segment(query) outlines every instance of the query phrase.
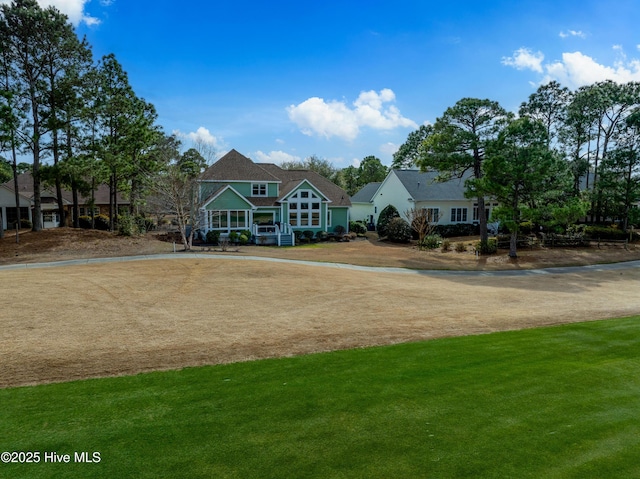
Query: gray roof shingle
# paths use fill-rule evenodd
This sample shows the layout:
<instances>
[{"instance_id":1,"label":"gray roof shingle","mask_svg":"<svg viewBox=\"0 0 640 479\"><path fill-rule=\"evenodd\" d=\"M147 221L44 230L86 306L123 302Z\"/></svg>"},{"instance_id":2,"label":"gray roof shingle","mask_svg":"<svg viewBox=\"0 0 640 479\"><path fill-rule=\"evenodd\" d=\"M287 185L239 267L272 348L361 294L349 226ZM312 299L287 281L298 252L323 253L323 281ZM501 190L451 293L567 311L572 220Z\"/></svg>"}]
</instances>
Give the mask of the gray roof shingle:
<instances>
[{"instance_id":1,"label":"gray roof shingle","mask_svg":"<svg viewBox=\"0 0 640 479\"><path fill-rule=\"evenodd\" d=\"M437 181L438 172L421 172L418 170L394 170L394 172L407 190L414 201L465 200L465 181L471 177L471 173L466 173L460 178L454 178L448 181L442 182Z\"/></svg>"},{"instance_id":2,"label":"gray roof shingle","mask_svg":"<svg viewBox=\"0 0 640 479\"><path fill-rule=\"evenodd\" d=\"M257 200L256 206L265 206L274 205L290 192L304 180L308 181L322 192L331 202L331 206L352 206L349 197L344 190L317 173L309 170L285 170L274 164L268 163L256 163L235 150L231 150L206 170L201 176L201 180L218 181L223 182L230 181L260 181L281 183L279 190L280 198L248 198L252 201Z\"/></svg>"},{"instance_id":3,"label":"gray roof shingle","mask_svg":"<svg viewBox=\"0 0 640 479\"><path fill-rule=\"evenodd\" d=\"M381 184L381 182L373 182L366 185L351 197L351 203L367 203L371 202L375 193Z\"/></svg>"}]
</instances>

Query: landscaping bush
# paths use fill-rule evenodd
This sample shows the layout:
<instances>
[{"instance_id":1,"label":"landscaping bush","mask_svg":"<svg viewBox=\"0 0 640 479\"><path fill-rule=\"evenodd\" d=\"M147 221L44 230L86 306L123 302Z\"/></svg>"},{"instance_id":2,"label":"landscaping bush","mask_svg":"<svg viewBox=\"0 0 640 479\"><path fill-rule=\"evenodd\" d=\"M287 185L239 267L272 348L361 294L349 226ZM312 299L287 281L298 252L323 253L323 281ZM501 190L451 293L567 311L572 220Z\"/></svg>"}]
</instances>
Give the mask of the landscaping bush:
<instances>
[{"instance_id":1,"label":"landscaping bush","mask_svg":"<svg viewBox=\"0 0 640 479\"><path fill-rule=\"evenodd\" d=\"M214 245L218 245L219 243L220 235L220 231L215 231L211 230L213 231L209 231L206 233L206 237L205 239L207 244Z\"/></svg>"},{"instance_id":2,"label":"landscaping bush","mask_svg":"<svg viewBox=\"0 0 640 479\"><path fill-rule=\"evenodd\" d=\"M383 237L387 236L387 227L390 221L394 218L399 218L400 216L397 209L393 205L389 205L381 211L379 216L376 228L378 233L379 237Z\"/></svg>"},{"instance_id":3,"label":"landscaping bush","mask_svg":"<svg viewBox=\"0 0 640 479\"><path fill-rule=\"evenodd\" d=\"M228 236L229 242L233 244L235 244L238 242L240 234L236 231L231 231Z\"/></svg>"},{"instance_id":4,"label":"landscaping bush","mask_svg":"<svg viewBox=\"0 0 640 479\"><path fill-rule=\"evenodd\" d=\"M606 240L623 240L628 238L628 233L623 230L611 227L599 226L594 226L590 225L585 228L585 235L590 238L595 240L599 239Z\"/></svg>"},{"instance_id":5,"label":"landscaping bush","mask_svg":"<svg viewBox=\"0 0 640 479\"><path fill-rule=\"evenodd\" d=\"M346 232L345 227L341 225L337 225L334 229L334 233L339 236L342 236Z\"/></svg>"},{"instance_id":6,"label":"landscaping bush","mask_svg":"<svg viewBox=\"0 0 640 479\"><path fill-rule=\"evenodd\" d=\"M390 220L386 226L386 236L389 241L399 243L405 243L409 242L412 238L412 229L406 220L399 217L395 217Z\"/></svg>"},{"instance_id":7,"label":"landscaping bush","mask_svg":"<svg viewBox=\"0 0 640 479\"><path fill-rule=\"evenodd\" d=\"M110 219L108 215L101 214L94 216L95 229L107 231L109 230L109 225Z\"/></svg>"},{"instance_id":8,"label":"landscaping bush","mask_svg":"<svg viewBox=\"0 0 640 479\"><path fill-rule=\"evenodd\" d=\"M328 239L328 233L324 231L320 231L316 232L316 240L319 241L327 241Z\"/></svg>"},{"instance_id":9,"label":"landscaping bush","mask_svg":"<svg viewBox=\"0 0 640 479\"><path fill-rule=\"evenodd\" d=\"M301 235L301 239L303 242L310 243L314 236L314 232L311 230L304 230Z\"/></svg>"},{"instance_id":10,"label":"landscaping bush","mask_svg":"<svg viewBox=\"0 0 640 479\"><path fill-rule=\"evenodd\" d=\"M241 233L238 238L238 241L240 245L245 245L249 242L249 238L246 234L242 233Z\"/></svg>"},{"instance_id":11,"label":"landscaping bush","mask_svg":"<svg viewBox=\"0 0 640 479\"><path fill-rule=\"evenodd\" d=\"M365 235L367 232L367 227L363 223L356 221L350 221L349 225L349 229L350 231L355 233L358 235Z\"/></svg>"},{"instance_id":12,"label":"landscaping bush","mask_svg":"<svg viewBox=\"0 0 640 479\"><path fill-rule=\"evenodd\" d=\"M467 250L467 246L466 244L462 242L459 242L455 244L455 251L459 253L466 252Z\"/></svg>"},{"instance_id":13,"label":"landscaping bush","mask_svg":"<svg viewBox=\"0 0 640 479\"><path fill-rule=\"evenodd\" d=\"M445 238L446 239L443 239L441 246L441 251L443 252L447 252L451 250L451 247L450 240Z\"/></svg>"},{"instance_id":14,"label":"landscaping bush","mask_svg":"<svg viewBox=\"0 0 640 479\"><path fill-rule=\"evenodd\" d=\"M156 230L156 225L153 219L144 217L144 216L139 215L134 217L134 220L137 225L140 232L143 233L150 231Z\"/></svg>"},{"instance_id":15,"label":"landscaping bush","mask_svg":"<svg viewBox=\"0 0 640 479\"><path fill-rule=\"evenodd\" d=\"M462 224L438 225L434 228L434 233L442 237L472 236L479 235L479 225L474 224L470 224L460 223Z\"/></svg>"},{"instance_id":16,"label":"landscaping bush","mask_svg":"<svg viewBox=\"0 0 640 479\"><path fill-rule=\"evenodd\" d=\"M91 227L91 217L89 216L84 216L84 215L78 217L79 223L79 227L85 229L90 229Z\"/></svg>"},{"instance_id":17,"label":"landscaping bush","mask_svg":"<svg viewBox=\"0 0 640 479\"><path fill-rule=\"evenodd\" d=\"M433 235L428 235L423 239L422 243L417 246L422 249L436 249L441 245L442 241L442 237L437 234L431 234Z\"/></svg>"},{"instance_id":18,"label":"landscaping bush","mask_svg":"<svg viewBox=\"0 0 640 479\"><path fill-rule=\"evenodd\" d=\"M480 254L486 255L491 254L495 254L497 251L497 241L494 239L490 239L486 241L481 241L477 242L476 247L477 252Z\"/></svg>"},{"instance_id":19,"label":"landscaping bush","mask_svg":"<svg viewBox=\"0 0 640 479\"><path fill-rule=\"evenodd\" d=\"M140 231L137 224L132 216L126 214L124 215L120 215L118 219L118 234L124 236L130 236L139 235Z\"/></svg>"}]
</instances>

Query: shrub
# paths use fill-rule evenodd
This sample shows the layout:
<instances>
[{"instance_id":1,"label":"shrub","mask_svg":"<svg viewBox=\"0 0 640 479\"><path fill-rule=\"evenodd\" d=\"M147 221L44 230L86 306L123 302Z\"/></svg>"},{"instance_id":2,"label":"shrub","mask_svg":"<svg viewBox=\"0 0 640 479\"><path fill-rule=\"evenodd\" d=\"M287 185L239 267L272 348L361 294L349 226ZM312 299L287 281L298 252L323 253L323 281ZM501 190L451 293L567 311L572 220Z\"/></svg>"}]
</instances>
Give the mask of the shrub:
<instances>
[{"instance_id":1,"label":"shrub","mask_svg":"<svg viewBox=\"0 0 640 479\"><path fill-rule=\"evenodd\" d=\"M118 225L118 234L124 236L130 236L139 235L140 231L137 224L132 216L126 214L119 216Z\"/></svg>"},{"instance_id":2,"label":"shrub","mask_svg":"<svg viewBox=\"0 0 640 479\"><path fill-rule=\"evenodd\" d=\"M417 246L422 249L436 249L441 245L442 241L442 236L435 234L431 234L433 235L428 235L423 239L422 243Z\"/></svg>"},{"instance_id":3,"label":"shrub","mask_svg":"<svg viewBox=\"0 0 640 479\"><path fill-rule=\"evenodd\" d=\"M365 225L363 223L355 221L350 221L349 224L349 229L350 231L355 233L358 235L364 235L367 233L367 229Z\"/></svg>"},{"instance_id":4,"label":"shrub","mask_svg":"<svg viewBox=\"0 0 640 479\"><path fill-rule=\"evenodd\" d=\"M234 244L238 242L240 234L239 233L235 231L231 231L228 236L229 242Z\"/></svg>"},{"instance_id":5,"label":"shrub","mask_svg":"<svg viewBox=\"0 0 640 479\"><path fill-rule=\"evenodd\" d=\"M94 217L95 229L107 231L109 230L109 226L110 220L109 216L104 214L99 214Z\"/></svg>"},{"instance_id":6,"label":"shrub","mask_svg":"<svg viewBox=\"0 0 640 479\"><path fill-rule=\"evenodd\" d=\"M324 231L320 231L316 232L316 239L319 241L327 241L328 237L328 233Z\"/></svg>"},{"instance_id":7,"label":"shrub","mask_svg":"<svg viewBox=\"0 0 640 479\"><path fill-rule=\"evenodd\" d=\"M443 239L441 246L441 251L443 252L447 252L451 250L451 247L450 240L445 238L446 239Z\"/></svg>"},{"instance_id":8,"label":"shrub","mask_svg":"<svg viewBox=\"0 0 640 479\"><path fill-rule=\"evenodd\" d=\"M461 253L467 251L467 246L466 244L462 242L459 242L455 244L455 251L459 253Z\"/></svg>"},{"instance_id":9,"label":"shrub","mask_svg":"<svg viewBox=\"0 0 640 479\"><path fill-rule=\"evenodd\" d=\"M212 230L212 231L207 231L205 240L207 244L214 245L218 245L220 237L220 231L216 231Z\"/></svg>"},{"instance_id":10,"label":"shrub","mask_svg":"<svg viewBox=\"0 0 640 479\"><path fill-rule=\"evenodd\" d=\"M137 225L140 232L142 233L155 230L157 226L151 218L147 218L139 215L134 217L134 220Z\"/></svg>"},{"instance_id":11,"label":"shrub","mask_svg":"<svg viewBox=\"0 0 640 479\"><path fill-rule=\"evenodd\" d=\"M397 209L392 205L387 205L381 212L379 216L376 228L379 236L384 237L388 235L387 228L390 221L394 218L399 218L400 216Z\"/></svg>"},{"instance_id":12,"label":"shrub","mask_svg":"<svg viewBox=\"0 0 640 479\"><path fill-rule=\"evenodd\" d=\"M79 216L78 221L79 219L79 226L80 228L89 229L91 228L91 218L90 216L86 216L82 215L84 216Z\"/></svg>"},{"instance_id":13,"label":"shrub","mask_svg":"<svg viewBox=\"0 0 640 479\"><path fill-rule=\"evenodd\" d=\"M388 240L393 242L400 243L406 243L410 241L412 237L412 231L411 227L406 220L399 217L393 217L389 222L386 227L386 236Z\"/></svg>"},{"instance_id":14,"label":"shrub","mask_svg":"<svg viewBox=\"0 0 640 479\"><path fill-rule=\"evenodd\" d=\"M238 238L239 244L241 245L245 245L248 243L249 239L247 235L243 233L241 233Z\"/></svg>"},{"instance_id":15,"label":"shrub","mask_svg":"<svg viewBox=\"0 0 640 479\"><path fill-rule=\"evenodd\" d=\"M585 228L585 235L592 239L624 240L628 237L628 233L623 230L620 230L616 228L601 226L594 226L590 225Z\"/></svg>"},{"instance_id":16,"label":"shrub","mask_svg":"<svg viewBox=\"0 0 640 479\"><path fill-rule=\"evenodd\" d=\"M346 231L344 226L340 225L337 225L334 229L334 233L339 236L342 236L345 232Z\"/></svg>"},{"instance_id":17,"label":"shrub","mask_svg":"<svg viewBox=\"0 0 640 479\"><path fill-rule=\"evenodd\" d=\"M533 222L531 221L524 221L526 222L521 222L519 225L519 232L522 234L528 234L532 233L534 226Z\"/></svg>"},{"instance_id":18,"label":"shrub","mask_svg":"<svg viewBox=\"0 0 640 479\"><path fill-rule=\"evenodd\" d=\"M308 242L310 242L314 236L314 232L311 230L306 230L302 231L302 237Z\"/></svg>"},{"instance_id":19,"label":"shrub","mask_svg":"<svg viewBox=\"0 0 640 479\"><path fill-rule=\"evenodd\" d=\"M479 235L479 225L473 224L460 223L460 224L441 225L437 225L434 229L434 233L442 237L470 236Z\"/></svg>"},{"instance_id":20,"label":"shrub","mask_svg":"<svg viewBox=\"0 0 640 479\"><path fill-rule=\"evenodd\" d=\"M495 254L497 251L497 241L494 239L490 239L486 241L481 241L477 242L476 246L476 250L477 250L479 254Z\"/></svg>"}]
</instances>

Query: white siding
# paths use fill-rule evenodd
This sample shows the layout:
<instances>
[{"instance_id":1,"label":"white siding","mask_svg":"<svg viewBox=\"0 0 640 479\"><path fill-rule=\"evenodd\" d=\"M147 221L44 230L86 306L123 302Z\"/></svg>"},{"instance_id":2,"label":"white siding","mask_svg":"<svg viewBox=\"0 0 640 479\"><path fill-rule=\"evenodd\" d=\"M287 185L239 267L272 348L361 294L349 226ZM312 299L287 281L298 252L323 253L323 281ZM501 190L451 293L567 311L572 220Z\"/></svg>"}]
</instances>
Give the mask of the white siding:
<instances>
[{"instance_id":1,"label":"white siding","mask_svg":"<svg viewBox=\"0 0 640 479\"><path fill-rule=\"evenodd\" d=\"M387 176L376 193L373 198L374 211L374 220L376 224L381 211L390 204L394 206L398 211L401 217L404 217L404 212L414 207L413 202L409 200L410 196L406 189L393 170Z\"/></svg>"}]
</instances>

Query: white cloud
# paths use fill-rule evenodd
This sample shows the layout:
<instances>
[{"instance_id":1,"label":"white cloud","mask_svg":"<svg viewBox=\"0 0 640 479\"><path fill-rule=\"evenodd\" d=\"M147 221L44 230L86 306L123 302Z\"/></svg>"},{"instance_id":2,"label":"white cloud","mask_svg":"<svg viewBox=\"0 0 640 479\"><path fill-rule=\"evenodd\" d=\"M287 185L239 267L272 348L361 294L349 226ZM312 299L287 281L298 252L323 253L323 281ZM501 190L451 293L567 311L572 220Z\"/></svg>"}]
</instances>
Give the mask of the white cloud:
<instances>
[{"instance_id":1,"label":"white cloud","mask_svg":"<svg viewBox=\"0 0 640 479\"><path fill-rule=\"evenodd\" d=\"M61 12L67 15L70 21L75 25L83 22L90 26L99 24L100 20L85 13L84 6L91 0L37 0L37 2L41 8L45 9L50 6L54 6ZM104 6L109 6L114 0L104 0L100 3ZM0 0L0 4L7 4L11 3L11 0Z\"/></svg>"},{"instance_id":2,"label":"white cloud","mask_svg":"<svg viewBox=\"0 0 640 479\"><path fill-rule=\"evenodd\" d=\"M579 30L578 31L574 30L568 30L566 31L562 31L558 34L561 38L576 37L584 39L588 36L583 32Z\"/></svg>"},{"instance_id":3,"label":"white cloud","mask_svg":"<svg viewBox=\"0 0 640 479\"><path fill-rule=\"evenodd\" d=\"M572 89L606 80L611 80L618 83L626 83L632 81L640 81L640 59L628 59L621 45L615 45L611 48L617 53L618 58L611 67L598 63L595 59L578 51L562 53L562 59L544 64L541 60L545 57L540 53L541 62L538 67L529 69L543 74L540 84L544 84L554 80ZM520 69L517 65L503 60L503 64ZM527 49L520 49L514 53L514 57L521 51Z\"/></svg>"},{"instance_id":4,"label":"white cloud","mask_svg":"<svg viewBox=\"0 0 640 479\"><path fill-rule=\"evenodd\" d=\"M540 52L533 52L526 48L520 48L514 52L513 57L503 57L502 64L513 67L519 70L529 69L539 73L543 73L542 64L545 56Z\"/></svg>"},{"instance_id":5,"label":"white cloud","mask_svg":"<svg viewBox=\"0 0 640 479\"><path fill-rule=\"evenodd\" d=\"M195 143L202 143L217 148L222 147L223 145L222 139L212 135L208 129L202 126L201 126L194 132L184 133L179 130L174 130L172 133L178 137L184 139L188 139Z\"/></svg>"},{"instance_id":6,"label":"white cloud","mask_svg":"<svg viewBox=\"0 0 640 479\"><path fill-rule=\"evenodd\" d=\"M255 156L256 160L261 163L272 163L281 164L284 162L300 162L301 158L298 156L292 155L282 151L272 151L268 153L265 153L261 151L256 151Z\"/></svg>"},{"instance_id":7,"label":"white cloud","mask_svg":"<svg viewBox=\"0 0 640 479\"><path fill-rule=\"evenodd\" d=\"M395 101L395 93L389 89L384 89L379 92L371 91L361 92L358 98L351 107L344 102L334 100L327 102L323 99L318 97L312 97L297 105L292 105L287 108L290 120L296 124L304 134L311 136L316 135L323 136L328 139L334 136L348 140L353 140L359 135L361 127L366 127L378 130L389 130L399 127L406 127L417 128L417 124L411 120L402 116L398 108L394 105L384 105Z\"/></svg>"},{"instance_id":8,"label":"white cloud","mask_svg":"<svg viewBox=\"0 0 640 479\"><path fill-rule=\"evenodd\" d=\"M562 53L562 60L545 66L546 73L543 83L546 83L551 80L557 80L562 84L571 88L575 88L601 81L610 80L620 83L626 83L632 81L640 81L640 60L624 61L618 61L613 67L600 64L590 57L580 52L574 52L572 53Z\"/></svg>"}]
</instances>

